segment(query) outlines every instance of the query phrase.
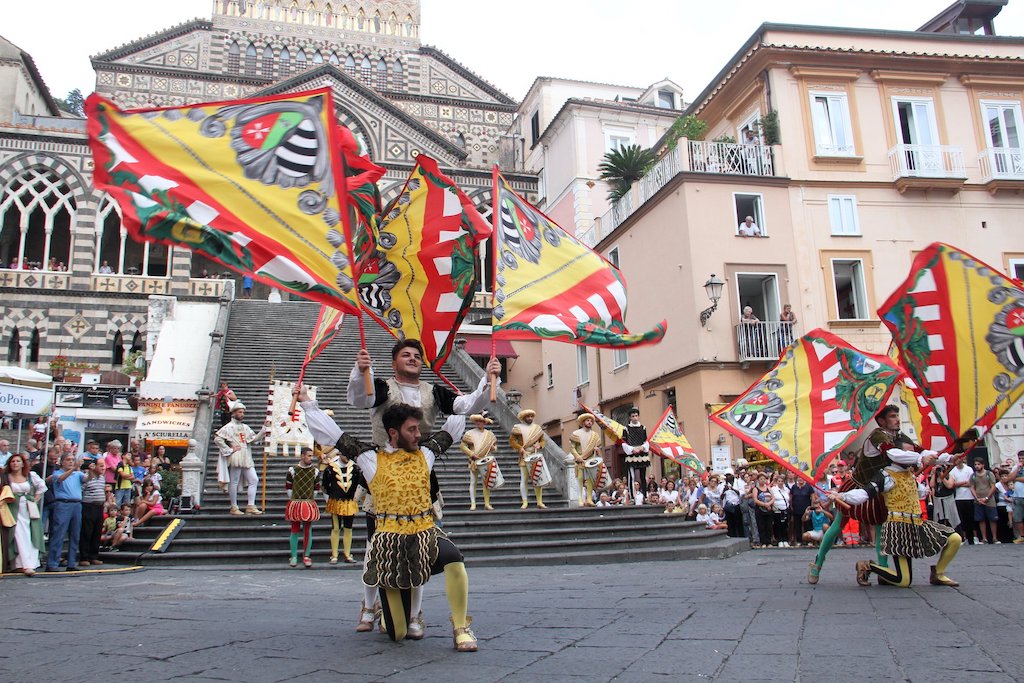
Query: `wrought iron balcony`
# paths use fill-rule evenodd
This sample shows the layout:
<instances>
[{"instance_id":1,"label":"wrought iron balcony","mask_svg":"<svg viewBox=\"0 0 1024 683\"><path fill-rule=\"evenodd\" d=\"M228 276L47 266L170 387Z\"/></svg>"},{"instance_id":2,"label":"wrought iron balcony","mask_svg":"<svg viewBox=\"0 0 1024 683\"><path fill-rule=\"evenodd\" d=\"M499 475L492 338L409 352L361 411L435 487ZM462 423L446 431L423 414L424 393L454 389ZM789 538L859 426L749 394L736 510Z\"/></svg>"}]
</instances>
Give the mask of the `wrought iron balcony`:
<instances>
[{"instance_id":1,"label":"wrought iron balcony","mask_svg":"<svg viewBox=\"0 0 1024 683\"><path fill-rule=\"evenodd\" d=\"M788 323L777 321L766 321L768 322L739 323L735 325L735 330L739 362L758 361L774 361L778 359L784 349L799 336L795 323Z\"/></svg>"}]
</instances>

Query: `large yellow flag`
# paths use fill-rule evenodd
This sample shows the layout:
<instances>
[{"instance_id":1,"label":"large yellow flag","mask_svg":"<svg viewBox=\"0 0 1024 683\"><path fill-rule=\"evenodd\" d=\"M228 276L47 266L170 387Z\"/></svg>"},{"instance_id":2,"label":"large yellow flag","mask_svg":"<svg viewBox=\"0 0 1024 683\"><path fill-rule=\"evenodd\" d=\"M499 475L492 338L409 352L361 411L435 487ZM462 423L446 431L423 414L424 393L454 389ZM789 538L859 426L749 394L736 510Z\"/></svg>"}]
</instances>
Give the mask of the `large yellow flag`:
<instances>
[{"instance_id":1,"label":"large yellow flag","mask_svg":"<svg viewBox=\"0 0 1024 683\"><path fill-rule=\"evenodd\" d=\"M627 302L625 281L618 269L569 234L517 194L494 168L494 216L495 276L493 318L493 336L509 339L549 339L582 345L614 348L658 343L664 337L667 325L665 319L647 332L634 334L627 330L624 322Z\"/></svg>"},{"instance_id":2,"label":"large yellow flag","mask_svg":"<svg viewBox=\"0 0 1024 683\"><path fill-rule=\"evenodd\" d=\"M816 328L788 347L775 367L731 403L710 417L713 421L777 462L813 484L819 481L828 465L871 419L884 404L903 373L889 358L860 351L850 346L842 338Z\"/></svg>"},{"instance_id":3,"label":"large yellow flag","mask_svg":"<svg viewBox=\"0 0 1024 683\"><path fill-rule=\"evenodd\" d=\"M95 94L87 101L89 142L95 158L94 184L116 198L122 209L123 225L135 239L185 246L242 273L333 307L357 312L348 231L342 226L348 219L346 188L339 155L341 147L330 89L316 91L266 98L158 109L121 111L111 102Z\"/></svg>"},{"instance_id":4,"label":"large yellow flag","mask_svg":"<svg viewBox=\"0 0 1024 683\"><path fill-rule=\"evenodd\" d=\"M1024 391L1024 291L1005 275L970 255L946 244L934 243L917 255L907 278L877 312L891 332L901 363L927 403L926 412L932 413L950 442L970 428L991 426Z\"/></svg>"}]
</instances>

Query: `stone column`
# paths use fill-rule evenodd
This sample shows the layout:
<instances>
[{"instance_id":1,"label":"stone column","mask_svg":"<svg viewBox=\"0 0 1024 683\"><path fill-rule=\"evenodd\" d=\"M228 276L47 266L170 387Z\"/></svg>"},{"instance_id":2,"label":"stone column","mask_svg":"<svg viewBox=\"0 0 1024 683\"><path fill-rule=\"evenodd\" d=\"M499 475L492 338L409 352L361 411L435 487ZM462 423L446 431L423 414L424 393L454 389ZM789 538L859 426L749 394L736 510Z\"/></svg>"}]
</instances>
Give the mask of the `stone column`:
<instances>
[{"instance_id":1,"label":"stone column","mask_svg":"<svg viewBox=\"0 0 1024 683\"><path fill-rule=\"evenodd\" d=\"M195 505L201 504L202 487L201 484L204 464L196 454L197 442L195 439L190 439L187 453L180 463L182 471L182 478L181 482L182 490L182 496L192 496Z\"/></svg>"}]
</instances>

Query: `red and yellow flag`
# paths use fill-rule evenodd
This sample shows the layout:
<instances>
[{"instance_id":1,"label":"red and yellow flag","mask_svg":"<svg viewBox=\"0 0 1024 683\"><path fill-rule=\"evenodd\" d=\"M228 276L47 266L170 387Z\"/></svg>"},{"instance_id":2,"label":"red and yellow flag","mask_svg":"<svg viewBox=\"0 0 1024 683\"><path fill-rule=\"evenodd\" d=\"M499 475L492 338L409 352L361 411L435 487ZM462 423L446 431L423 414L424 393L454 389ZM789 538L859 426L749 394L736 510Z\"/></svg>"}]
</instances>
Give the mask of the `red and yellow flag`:
<instances>
[{"instance_id":1,"label":"red and yellow flag","mask_svg":"<svg viewBox=\"0 0 1024 683\"><path fill-rule=\"evenodd\" d=\"M436 372L449 355L454 337L472 302L475 282L477 245L490 234L490 227L477 211L472 201L438 169L437 161L420 154L415 166L401 193L388 208L377 226L376 247L360 267L359 296L365 310L397 338L418 338L423 345L425 359Z\"/></svg>"},{"instance_id":2,"label":"red and yellow flag","mask_svg":"<svg viewBox=\"0 0 1024 683\"><path fill-rule=\"evenodd\" d=\"M878 310L879 315L891 332L902 365L927 404L925 412L934 414L936 436L950 443L973 426L990 427L1024 392L1024 290L1011 279L972 256L949 245L935 242L917 255L907 278Z\"/></svg>"},{"instance_id":3,"label":"red and yellow flag","mask_svg":"<svg viewBox=\"0 0 1024 683\"><path fill-rule=\"evenodd\" d=\"M94 185L109 192L121 206L124 226L136 240L184 246L261 281L351 313L358 311L349 245L347 199L331 90L321 90L266 98L158 109L121 111L112 102L94 94L86 101L89 141L95 160Z\"/></svg>"},{"instance_id":4,"label":"red and yellow flag","mask_svg":"<svg viewBox=\"0 0 1024 683\"><path fill-rule=\"evenodd\" d=\"M316 325L312 334L303 366L305 366L317 357L329 344L339 332L344 320L344 313L337 309L321 305Z\"/></svg>"},{"instance_id":5,"label":"red and yellow flag","mask_svg":"<svg viewBox=\"0 0 1024 683\"><path fill-rule=\"evenodd\" d=\"M581 400L579 403L581 408L594 416L596 421L601 425L608 437L612 439L617 443L622 442L625 430L625 426L600 412L587 407Z\"/></svg>"},{"instance_id":6,"label":"red and yellow flag","mask_svg":"<svg viewBox=\"0 0 1024 683\"><path fill-rule=\"evenodd\" d=\"M494 167L494 212L495 274L493 312L493 336L507 339L547 339L589 346L616 348L658 343L664 336L668 324L664 320L649 331L641 334L630 334L624 323L627 301L625 280L618 269L570 235L515 192Z\"/></svg>"},{"instance_id":7,"label":"red and yellow flag","mask_svg":"<svg viewBox=\"0 0 1024 683\"><path fill-rule=\"evenodd\" d=\"M829 464L858 434L884 404L903 375L903 371L885 356L865 353L849 346L842 338L816 328L787 348L776 365L735 400L709 417L717 424L812 484L818 481Z\"/></svg>"},{"instance_id":8,"label":"red and yellow flag","mask_svg":"<svg viewBox=\"0 0 1024 683\"><path fill-rule=\"evenodd\" d=\"M694 449L680 429L675 415L671 406L666 408L658 423L654 428L648 442L651 448L651 452L675 462L699 475L703 475L706 470L705 464L698 458Z\"/></svg>"}]
</instances>

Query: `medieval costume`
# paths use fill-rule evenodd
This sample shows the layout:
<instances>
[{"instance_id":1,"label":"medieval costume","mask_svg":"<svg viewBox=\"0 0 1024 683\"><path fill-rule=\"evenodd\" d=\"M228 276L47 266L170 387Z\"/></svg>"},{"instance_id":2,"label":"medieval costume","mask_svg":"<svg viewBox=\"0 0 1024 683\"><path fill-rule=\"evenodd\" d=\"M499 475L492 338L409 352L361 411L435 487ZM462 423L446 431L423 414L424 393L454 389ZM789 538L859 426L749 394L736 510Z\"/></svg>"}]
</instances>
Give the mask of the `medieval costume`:
<instances>
[{"instance_id":1,"label":"medieval costume","mask_svg":"<svg viewBox=\"0 0 1024 683\"><path fill-rule=\"evenodd\" d=\"M312 541L312 523L320 518L319 508L315 499L315 492L320 489L321 474L310 458L307 462L305 456L299 464L288 469L285 481L285 489L291 493L291 499L286 503L285 519L291 523L290 544L290 559L289 564L293 567L297 565L297 555L300 533L303 541L303 565L307 568L312 566L310 552ZM306 450L303 455L310 452Z\"/></svg>"},{"instance_id":2,"label":"medieval costume","mask_svg":"<svg viewBox=\"0 0 1024 683\"><path fill-rule=\"evenodd\" d=\"M633 491L633 482L639 482L643 485L646 481L646 472L651 463L649 442L646 427L639 422L639 411L634 408L629 412L629 419L622 436L623 440L621 445L624 455L624 463L628 481L627 490Z\"/></svg>"},{"instance_id":3,"label":"medieval costume","mask_svg":"<svg viewBox=\"0 0 1024 683\"><path fill-rule=\"evenodd\" d=\"M866 486L886 467L893 463L887 453L898 444L911 447L916 451L921 451L920 447L914 446L912 440L897 429L892 431L880 425L886 414L899 411L895 405L889 405L876 416L879 426L869 435L856 459L851 474L840 487L840 492L846 492ZM844 512L837 508L834 520L822 538L815 561L811 563L808 574L808 583L816 584L828 552L842 531L844 514L862 524L875 526L876 552L879 565L886 566L886 561L881 549L880 526L886 519L886 504L883 496L876 496Z\"/></svg>"},{"instance_id":4,"label":"medieval costume","mask_svg":"<svg viewBox=\"0 0 1024 683\"><path fill-rule=\"evenodd\" d=\"M358 511L358 505L356 501L356 492L362 483L362 477L355 463L332 448L329 452L322 474L322 484L327 497L326 512L332 515L331 548L331 565L338 562L339 538L343 534L343 559L347 564L356 562L351 555L353 520Z\"/></svg>"},{"instance_id":5,"label":"medieval costume","mask_svg":"<svg viewBox=\"0 0 1024 683\"><path fill-rule=\"evenodd\" d=\"M493 453L497 450L497 445L495 435L484 427L488 424L493 424L493 420L477 413L469 417L475 427L464 434L459 447L467 457L470 476L470 511L476 510L475 490L478 482L482 485L485 510L493 510L490 501L490 491L503 485L504 479Z\"/></svg>"},{"instance_id":6,"label":"medieval costume","mask_svg":"<svg viewBox=\"0 0 1024 683\"><path fill-rule=\"evenodd\" d=\"M925 456L935 456L933 451L925 451L923 455L916 452L892 448L887 451L892 463L884 468L865 486L834 495L848 504L859 505L883 496L887 507L886 517L881 530L881 548L883 553L893 557L895 566L891 568L867 561L856 562L858 584L867 586L870 572L878 575L880 584L908 587L912 580L912 559L928 557L939 554L938 563L931 568L930 584L956 587L957 583L945 575L945 570L956 554L962 542L961 537L949 527L923 519L919 502L917 484L913 468L920 468ZM953 457L947 454L939 457L938 462L943 464Z\"/></svg>"},{"instance_id":7,"label":"medieval costume","mask_svg":"<svg viewBox=\"0 0 1024 683\"><path fill-rule=\"evenodd\" d=\"M381 421L382 413L392 405L400 403L421 408L424 415L421 425L421 434L431 434L438 415L466 415L483 409L487 403L489 386L486 376L481 379L475 391L460 396L446 387L421 381L414 385L400 382L394 378L386 380L377 378L373 379L374 393L366 396L363 377L354 366L350 376L347 392L348 403L354 407L368 409L371 413L372 441L377 444L387 444L388 438Z\"/></svg>"},{"instance_id":8,"label":"medieval costume","mask_svg":"<svg viewBox=\"0 0 1024 683\"><path fill-rule=\"evenodd\" d=\"M593 495L595 489L599 490L607 487L611 483L609 474L600 453L601 433L592 427L595 421L594 415L585 412L577 418L577 423L581 427L570 434L570 453L574 459L580 492L579 505L584 506L594 506Z\"/></svg>"},{"instance_id":9,"label":"medieval costume","mask_svg":"<svg viewBox=\"0 0 1024 683\"><path fill-rule=\"evenodd\" d=\"M267 428L265 424L257 433L243 422L245 406L240 400L232 404L231 421L216 432L214 440L220 451L220 457L226 460L230 480L229 487L230 513L236 515L246 514L259 515L263 512L254 506L259 482L252 455L251 444L264 438ZM244 479L247 490L247 506L244 512L240 511L237 504L237 495L240 482Z\"/></svg>"},{"instance_id":10,"label":"medieval costume","mask_svg":"<svg viewBox=\"0 0 1024 683\"><path fill-rule=\"evenodd\" d=\"M0 533L3 537L2 548L4 555L0 563L5 571L20 571L30 576L40 565L40 557L44 549L44 540L39 506L43 495L47 489L42 479L34 472L28 471L26 481L16 483L5 476L5 483L0 491Z\"/></svg>"},{"instance_id":11,"label":"medieval costume","mask_svg":"<svg viewBox=\"0 0 1024 683\"><path fill-rule=\"evenodd\" d=\"M520 492L522 501L521 508L528 508L527 484L533 487L538 508L545 509L542 492L544 486L551 482L551 475L544 457L545 436L542 428L533 422L536 412L526 408L518 413L519 422L512 429L508 443L518 453L518 463L521 475Z\"/></svg>"},{"instance_id":12,"label":"medieval costume","mask_svg":"<svg viewBox=\"0 0 1024 683\"><path fill-rule=\"evenodd\" d=\"M431 497L431 474L437 453L445 451L455 440L453 433L462 438L463 418L455 416L449 418L444 431L433 433L428 446L421 445L413 452L387 444L382 447L362 442L347 434L310 400L301 403L310 430L319 443L335 443L338 451L356 462L373 497L376 514L375 530L366 555L364 583L379 588L383 615L382 622L391 640L420 639L425 635L421 613L422 587L433 574L444 573L455 647L459 651L476 651L476 639L469 627L472 620L466 613L468 602L468 577L461 552L436 525Z\"/></svg>"}]
</instances>

